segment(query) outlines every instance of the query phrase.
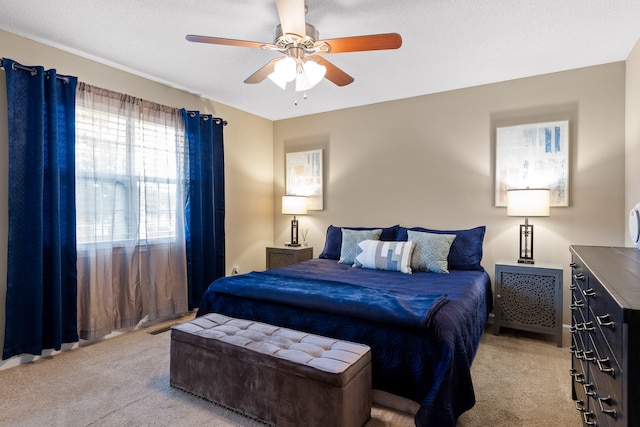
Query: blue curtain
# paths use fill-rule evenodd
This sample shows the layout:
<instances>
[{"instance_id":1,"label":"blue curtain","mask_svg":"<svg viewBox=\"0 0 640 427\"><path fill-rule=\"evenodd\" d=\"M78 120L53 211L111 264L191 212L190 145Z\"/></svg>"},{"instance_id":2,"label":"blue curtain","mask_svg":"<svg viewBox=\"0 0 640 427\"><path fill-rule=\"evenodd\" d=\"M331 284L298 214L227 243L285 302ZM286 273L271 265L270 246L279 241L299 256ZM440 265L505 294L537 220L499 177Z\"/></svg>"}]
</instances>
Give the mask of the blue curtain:
<instances>
[{"instance_id":1,"label":"blue curtain","mask_svg":"<svg viewBox=\"0 0 640 427\"><path fill-rule=\"evenodd\" d=\"M75 180L75 92L78 78L58 75L54 69L46 71L41 67L26 67L8 59L2 59L6 77L8 117L9 167L7 290L6 299L6 320L3 359L25 353L40 355L44 349L61 349L61 344L78 341L77 326Z\"/></svg>"},{"instance_id":2,"label":"blue curtain","mask_svg":"<svg viewBox=\"0 0 640 427\"><path fill-rule=\"evenodd\" d=\"M188 164L185 225L186 230L188 283L188 304L190 310L198 307L204 292L212 281L225 275L225 231L224 227L225 209L224 180L223 120L194 111L182 109L181 114L185 123L186 135L188 147Z\"/></svg>"}]
</instances>

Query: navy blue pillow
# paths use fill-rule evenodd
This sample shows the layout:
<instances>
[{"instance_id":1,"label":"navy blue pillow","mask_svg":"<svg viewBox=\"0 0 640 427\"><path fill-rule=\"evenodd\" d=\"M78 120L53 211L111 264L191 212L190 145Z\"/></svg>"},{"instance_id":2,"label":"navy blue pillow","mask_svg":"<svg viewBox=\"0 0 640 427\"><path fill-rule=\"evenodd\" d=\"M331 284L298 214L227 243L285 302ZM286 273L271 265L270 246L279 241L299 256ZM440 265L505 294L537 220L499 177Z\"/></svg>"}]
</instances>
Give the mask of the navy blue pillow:
<instances>
[{"instance_id":1,"label":"navy blue pillow","mask_svg":"<svg viewBox=\"0 0 640 427\"><path fill-rule=\"evenodd\" d=\"M391 227L336 227L331 225L327 228L325 244L323 250L319 257L319 258L328 259L339 260L341 251L342 241L342 228L354 230L369 230L380 229L382 230L380 240L387 241L397 241L397 234L400 227L398 224Z\"/></svg>"},{"instance_id":2,"label":"navy blue pillow","mask_svg":"<svg viewBox=\"0 0 640 427\"><path fill-rule=\"evenodd\" d=\"M397 234L397 241L408 241L408 235L407 230L426 232L441 234L455 234L456 236L452 244L447 261L449 270L484 270L480 264L483 256L483 242L486 226L481 226L466 230L436 230L419 227L408 228L400 227Z\"/></svg>"}]
</instances>

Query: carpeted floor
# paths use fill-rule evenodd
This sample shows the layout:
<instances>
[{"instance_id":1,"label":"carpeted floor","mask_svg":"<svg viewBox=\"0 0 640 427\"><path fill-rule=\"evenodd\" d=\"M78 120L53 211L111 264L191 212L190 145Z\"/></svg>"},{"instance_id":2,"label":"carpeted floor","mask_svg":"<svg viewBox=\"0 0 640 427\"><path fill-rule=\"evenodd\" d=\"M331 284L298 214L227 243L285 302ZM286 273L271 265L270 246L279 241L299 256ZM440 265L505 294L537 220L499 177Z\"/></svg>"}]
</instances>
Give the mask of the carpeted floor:
<instances>
[{"instance_id":1,"label":"carpeted floor","mask_svg":"<svg viewBox=\"0 0 640 427\"><path fill-rule=\"evenodd\" d=\"M170 335L168 331L152 334L147 330L139 330L27 364L0 371L0 426L188 426L192 425L227 426L262 426L262 424L194 396L169 387L169 353ZM477 402L474 408L461 416L458 427L489 426L581 426L581 420L570 398L569 355L567 348L558 349L552 340L507 330L497 337L488 332L484 336L472 368ZM372 410L372 417L366 427L414 426L412 414L387 408L377 403ZM376 399L410 411L416 405L401 398L377 394ZM149 329L156 331L163 326Z\"/></svg>"}]
</instances>

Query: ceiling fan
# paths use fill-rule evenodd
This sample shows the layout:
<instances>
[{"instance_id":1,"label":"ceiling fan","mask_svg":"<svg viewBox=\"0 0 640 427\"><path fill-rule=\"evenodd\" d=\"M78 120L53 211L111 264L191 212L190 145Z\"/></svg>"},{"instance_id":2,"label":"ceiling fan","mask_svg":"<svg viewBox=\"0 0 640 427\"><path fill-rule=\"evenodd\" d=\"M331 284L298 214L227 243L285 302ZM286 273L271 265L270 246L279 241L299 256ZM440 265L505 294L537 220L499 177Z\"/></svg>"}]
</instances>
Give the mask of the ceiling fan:
<instances>
[{"instance_id":1,"label":"ceiling fan","mask_svg":"<svg viewBox=\"0 0 640 427\"><path fill-rule=\"evenodd\" d=\"M345 86L353 82L354 78L319 55L339 53L377 50L398 49L402 44L402 39L399 33L388 33L319 40L318 29L305 21L306 8L303 0L275 0L280 22L275 28L275 39L273 43L269 43L196 35L187 35L186 40L194 42L254 48L278 51L286 56L273 59L247 78L243 83L256 84L268 77L284 90L288 82L296 80L296 91L304 91L316 85L325 77L338 86Z\"/></svg>"}]
</instances>

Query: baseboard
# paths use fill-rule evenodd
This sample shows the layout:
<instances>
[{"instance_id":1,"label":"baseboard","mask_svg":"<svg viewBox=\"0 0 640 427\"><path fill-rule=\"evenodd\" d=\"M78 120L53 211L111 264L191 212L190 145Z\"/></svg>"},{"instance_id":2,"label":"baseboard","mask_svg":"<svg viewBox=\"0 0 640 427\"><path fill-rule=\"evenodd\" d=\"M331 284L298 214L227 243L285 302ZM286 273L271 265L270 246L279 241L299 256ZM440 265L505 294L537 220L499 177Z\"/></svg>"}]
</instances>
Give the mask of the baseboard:
<instances>
[{"instance_id":1,"label":"baseboard","mask_svg":"<svg viewBox=\"0 0 640 427\"><path fill-rule=\"evenodd\" d=\"M178 323L192 319L195 315L195 311L184 314L180 314L175 316L170 316L166 318L151 322L147 321L146 318L142 320L135 326L114 331L108 335L94 340L80 340L79 342L62 344L60 350L46 349L39 355L23 354L0 361L0 371L7 369L34 362L41 359L50 358L58 354L78 348L87 346L139 329L155 326L155 329L149 331L149 333L162 333L169 329L173 324ZM169 322L169 326L164 325L165 322Z\"/></svg>"}]
</instances>

